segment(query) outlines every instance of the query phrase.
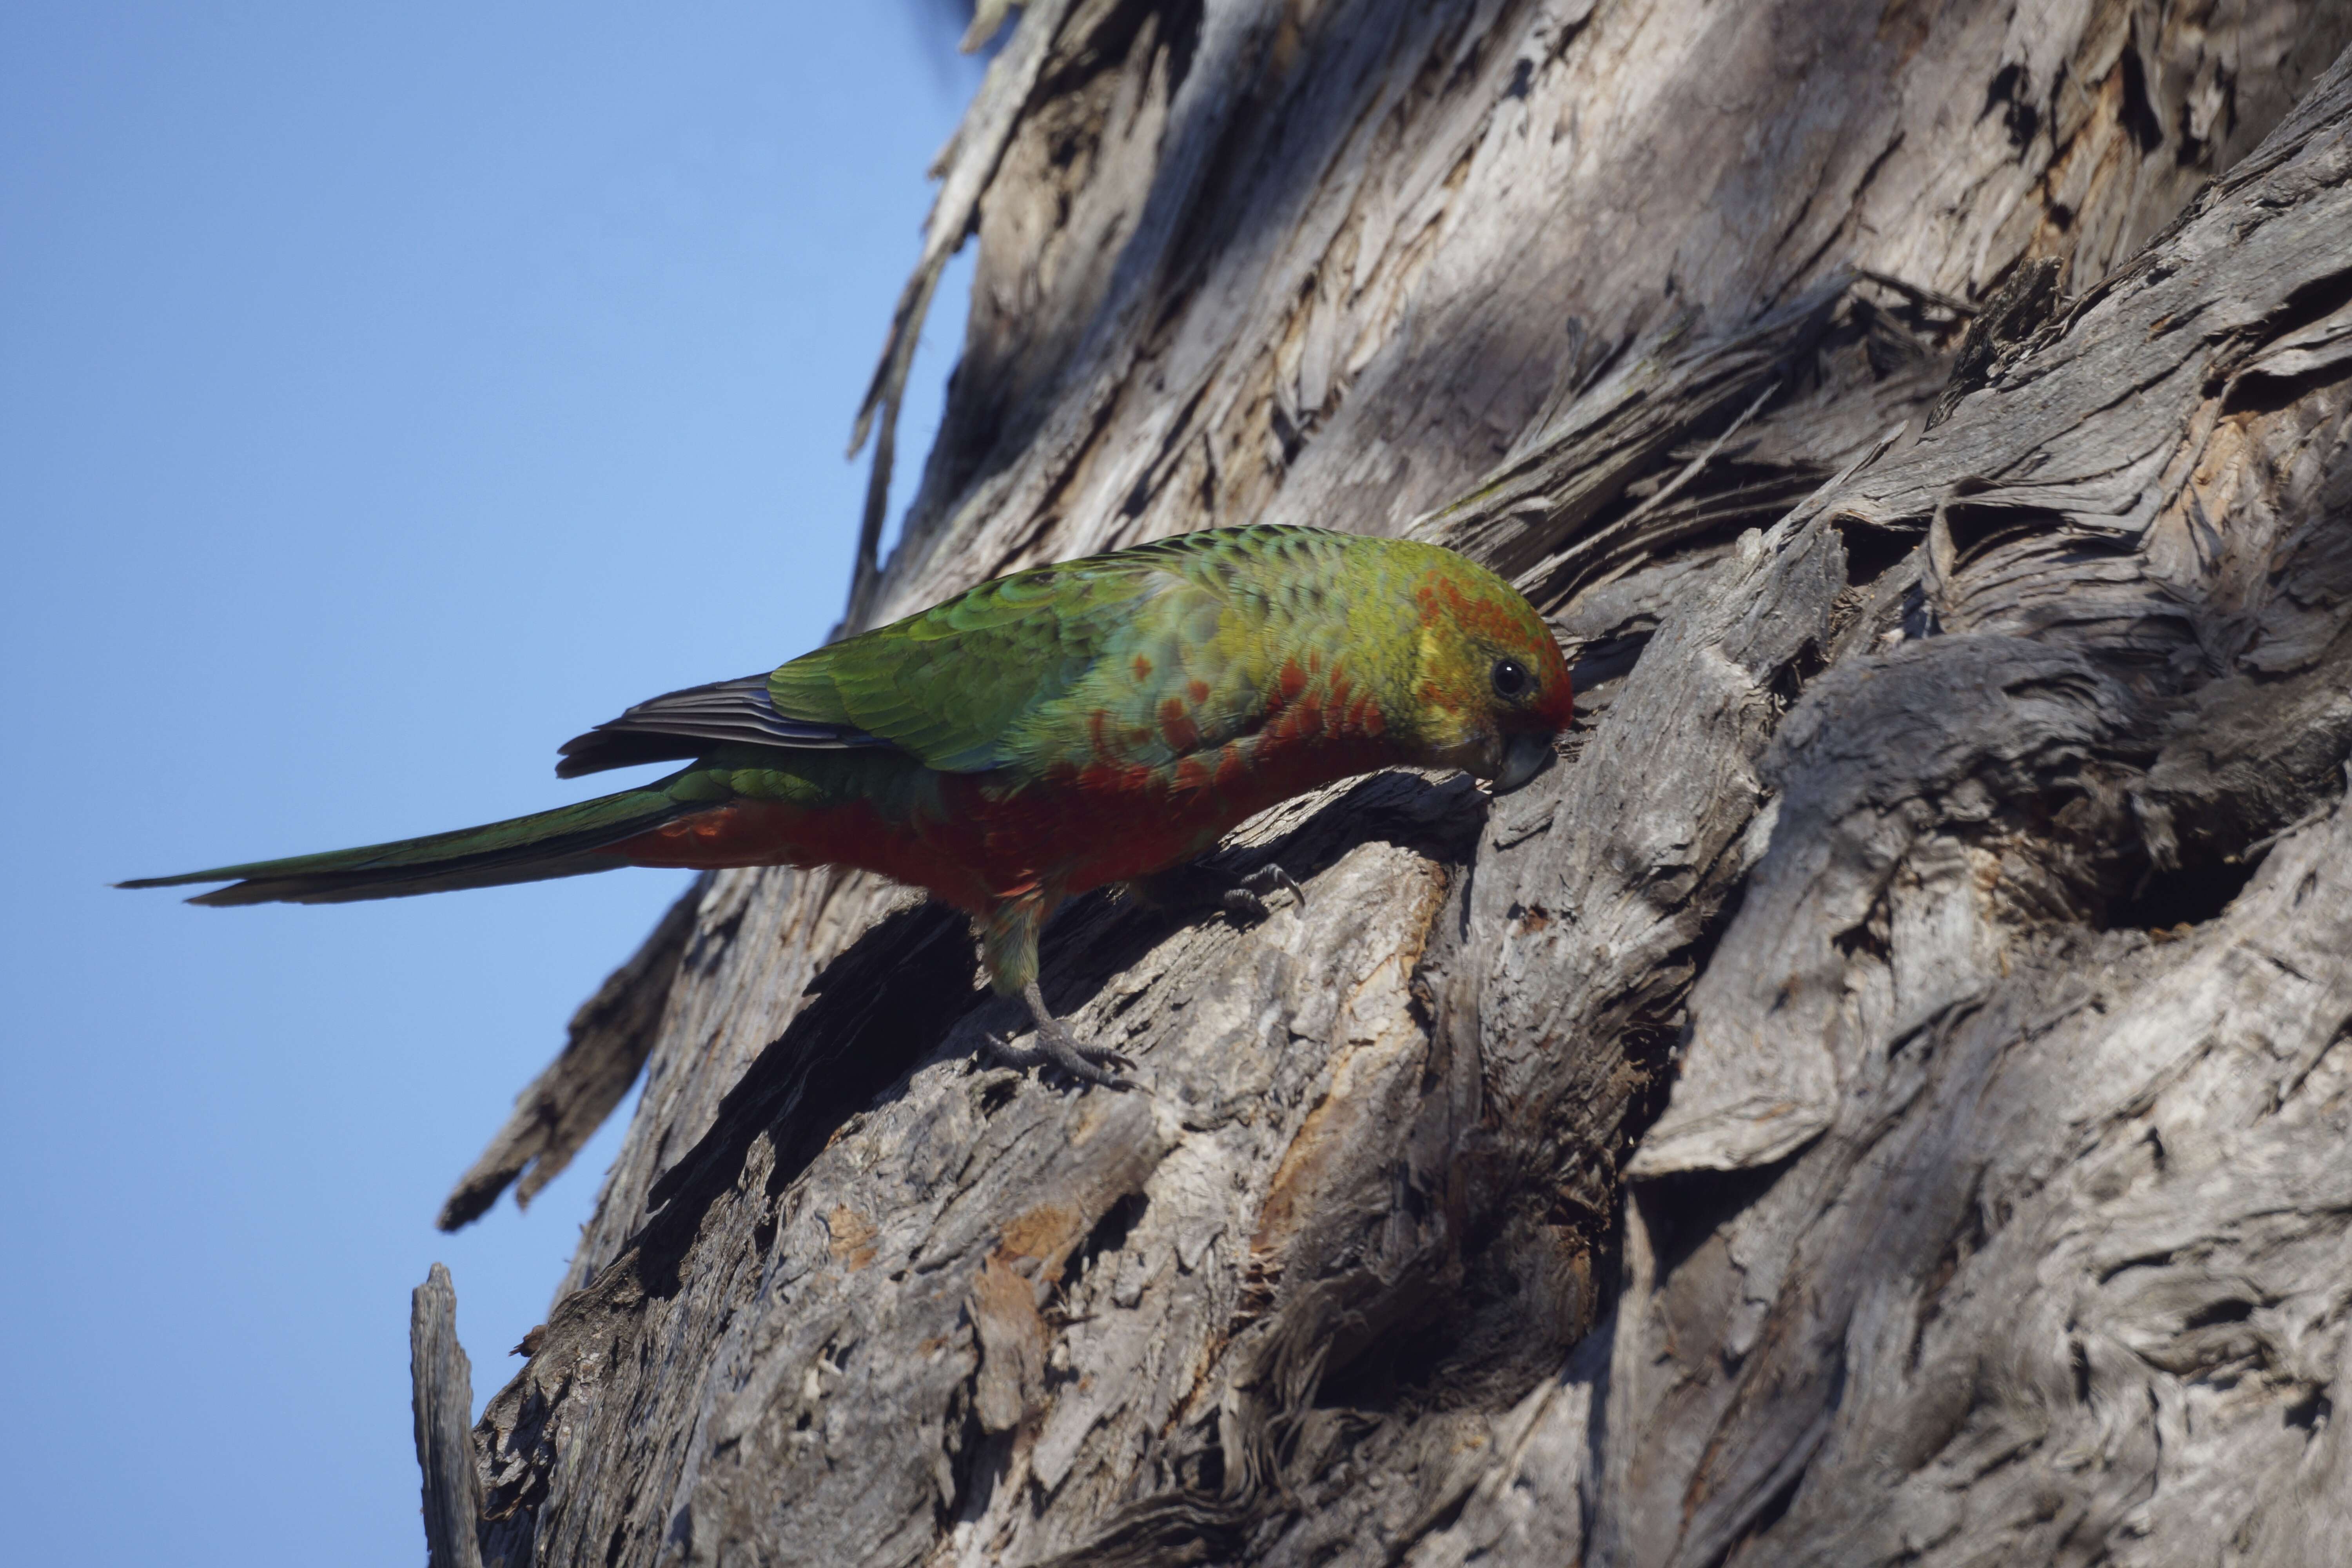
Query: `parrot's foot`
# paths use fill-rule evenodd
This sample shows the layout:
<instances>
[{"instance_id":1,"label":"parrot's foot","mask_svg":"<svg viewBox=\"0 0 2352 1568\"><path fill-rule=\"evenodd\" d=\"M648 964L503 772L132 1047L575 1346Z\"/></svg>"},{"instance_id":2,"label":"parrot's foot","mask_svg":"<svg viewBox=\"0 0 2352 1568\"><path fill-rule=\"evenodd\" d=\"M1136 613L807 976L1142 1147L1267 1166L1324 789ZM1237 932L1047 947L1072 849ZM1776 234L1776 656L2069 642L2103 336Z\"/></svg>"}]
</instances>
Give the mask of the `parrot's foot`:
<instances>
[{"instance_id":1,"label":"parrot's foot","mask_svg":"<svg viewBox=\"0 0 2352 1568\"><path fill-rule=\"evenodd\" d=\"M1271 915L1265 898L1277 889L1287 889L1297 900L1301 909L1305 908L1307 901L1304 889L1281 865L1271 863L1246 877L1223 895L1223 905L1228 914L1238 920L1262 921Z\"/></svg>"},{"instance_id":2,"label":"parrot's foot","mask_svg":"<svg viewBox=\"0 0 2352 1568\"><path fill-rule=\"evenodd\" d=\"M988 1038L991 1054L1002 1064L1021 1070L1048 1063L1080 1081L1121 1089L1135 1087L1111 1068L1132 1070L1134 1062L1113 1050L1080 1045L1066 1025L1048 1010L1037 984L1032 980L1023 992L1034 1023L1037 1044L1033 1047L1016 1047L992 1036Z\"/></svg>"}]
</instances>

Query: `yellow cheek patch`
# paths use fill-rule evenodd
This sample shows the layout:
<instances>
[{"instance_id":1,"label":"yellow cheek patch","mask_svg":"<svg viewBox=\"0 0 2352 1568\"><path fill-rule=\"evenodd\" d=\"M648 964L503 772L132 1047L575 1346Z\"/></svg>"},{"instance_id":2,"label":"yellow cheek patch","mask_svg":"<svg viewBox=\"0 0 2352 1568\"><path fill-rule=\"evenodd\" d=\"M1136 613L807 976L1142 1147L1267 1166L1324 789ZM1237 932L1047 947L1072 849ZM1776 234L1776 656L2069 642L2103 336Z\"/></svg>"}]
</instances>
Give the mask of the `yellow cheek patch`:
<instances>
[{"instance_id":1,"label":"yellow cheek patch","mask_svg":"<svg viewBox=\"0 0 2352 1568\"><path fill-rule=\"evenodd\" d=\"M1463 659L1460 638L1431 626L1422 630L1416 668L1419 675L1415 697L1425 708L1454 715L1474 705L1477 673Z\"/></svg>"}]
</instances>

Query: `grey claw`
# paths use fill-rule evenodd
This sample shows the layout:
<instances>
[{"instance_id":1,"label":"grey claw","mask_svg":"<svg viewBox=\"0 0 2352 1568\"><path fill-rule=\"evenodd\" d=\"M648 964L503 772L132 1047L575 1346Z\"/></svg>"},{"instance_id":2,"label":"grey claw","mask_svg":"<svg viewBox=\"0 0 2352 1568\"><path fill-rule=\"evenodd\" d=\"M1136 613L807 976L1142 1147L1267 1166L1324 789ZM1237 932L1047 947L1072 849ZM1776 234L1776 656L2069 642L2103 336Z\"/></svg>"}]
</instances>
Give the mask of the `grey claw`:
<instances>
[{"instance_id":1,"label":"grey claw","mask_svg":"<svg viewBox=\"0 0 2352 1568\"><path fill-rule=\"evenodd\" d=\"M1108 1068L1133 1070L1134 1062L1116 1051L1079 1044L1066 1026L1047 1009L1034 981L1024 989L1036 1029L1036 1046L1019 1048L991 1036L989 1042L992 1056L1003 1064L1020 1070L1049 1063L1077 1080L1108 1088L1124 1089L1136 1087Z\"/></svg>"},{"instance_id":2,"label":"grey claw","mask_svg":"<svg viewBox=\"0 0 2352 1568\"><path fill-rule=\"evenodd\" d=\"M1242 879L1223 895L1223 904L1228 913L1238 919L1264 920L1271 914L1265 897L1277 889L1288 890L1295 898L1303 910L1308 901L1303 888L1280 864L1270 863Z\"/></svg>"},{"instance_id":3,"label":"grey claw","mask_svg":"<svg viewBox=\"0 0 2352 1568\"><path fill-rule=\"evenodd\" d=\"M998 1065L1019 1072L1041 1065L1049 1059L1043 1049L1015 1047L1009 1038L991 1033L985 1036L986 1055Z\"/></svg>"}]
</instances>

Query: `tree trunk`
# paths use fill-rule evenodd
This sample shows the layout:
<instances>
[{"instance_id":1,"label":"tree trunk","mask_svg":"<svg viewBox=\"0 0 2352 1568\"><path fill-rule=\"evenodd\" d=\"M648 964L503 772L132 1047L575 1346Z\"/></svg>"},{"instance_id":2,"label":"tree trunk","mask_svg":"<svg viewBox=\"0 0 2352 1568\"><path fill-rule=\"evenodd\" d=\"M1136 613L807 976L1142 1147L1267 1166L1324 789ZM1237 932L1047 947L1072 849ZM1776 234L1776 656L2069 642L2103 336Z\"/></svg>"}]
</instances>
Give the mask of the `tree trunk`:
<instances>
[{"instance_id":1,"label":"tree trunk","mask_svg":"<svg viewBox=\"0 0 2352 1568\"><path fill-rule=\"evenodd\" d=\"M2315 1563L2337 1561L2352 1503L2352 5L1635 0L1031 0L947 154L940 199L867 407L886 455L908 354L946 255L979 238L968 342L900 547L855 585L853 622L888 619L1005 570L1191 529L1274 520L1439 539L1512 574L1553 620L1576 668L1581 716L1559 766L1500 801L1454 776L1385 773L1267 813L1219 853L1227 872L1277 857L1308 889L1254 929L1102 894L1074 903L1046 933L1045 993L1087 1036L1137 1057L1148 1092L1073 1091L973 1060L1021 1016L980 989L964 922L866 876L768 869L715 876L598 999L450 1209L461 1220L530 1162L562 1163L645 1060L646 1094L536 1352L475 1430L485 1563Z\"/></svg>"}]
</instances>

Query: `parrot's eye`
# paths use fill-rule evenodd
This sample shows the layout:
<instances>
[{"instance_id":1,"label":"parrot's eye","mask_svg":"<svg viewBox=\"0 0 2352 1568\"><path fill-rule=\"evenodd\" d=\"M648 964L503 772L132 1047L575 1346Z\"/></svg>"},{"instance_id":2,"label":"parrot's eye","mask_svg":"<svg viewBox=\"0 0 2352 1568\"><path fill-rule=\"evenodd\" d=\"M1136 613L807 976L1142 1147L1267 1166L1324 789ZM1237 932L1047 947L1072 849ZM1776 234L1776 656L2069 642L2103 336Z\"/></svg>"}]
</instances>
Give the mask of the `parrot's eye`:
<instances>
[{"instance_id":1,"label":"parrot's eye","mask_svg":"<svg viewBox=\"0 0 2352 1568\"><path fill-rule=\"evenodd\" d=\"M1525 694L1533 683L1527 668L1515 659L1505 658L1496 661L1491 671L1492 685L1497 695L1507 700L1515 700Z\"/></svg>"}]
</instances>

